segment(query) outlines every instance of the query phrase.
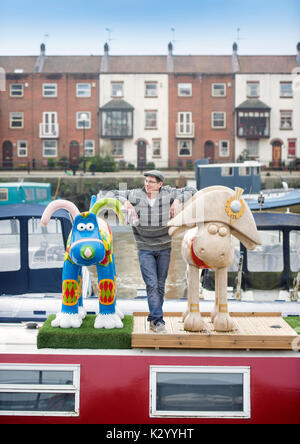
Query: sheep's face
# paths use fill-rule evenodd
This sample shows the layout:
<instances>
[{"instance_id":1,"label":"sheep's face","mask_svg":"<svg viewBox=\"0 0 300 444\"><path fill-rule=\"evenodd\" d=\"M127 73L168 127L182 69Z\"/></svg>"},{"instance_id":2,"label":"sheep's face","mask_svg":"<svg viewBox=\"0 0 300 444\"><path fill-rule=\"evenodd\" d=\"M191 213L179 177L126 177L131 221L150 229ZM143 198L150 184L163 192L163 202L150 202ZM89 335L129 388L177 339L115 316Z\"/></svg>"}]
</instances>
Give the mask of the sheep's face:
<instances>
[{"instance_id":1,"label":"sheep's face","mask_svg":"<svg viewBox=\"0 0 300 444\"><path fill-rule=\"evenodd\" d=\"M233 260L233 255L234 251L232 238L231 235L231 231L228 225L222 223L212 222L200 224L198 230L193 242L194 251L197 257L214 269L226 267L230 266Z\"/></svg>"},{"instance_id":2,"label":"sheep's face","mask_svg":"<svg viewBox=\"0 0 300 444\"><path fill-rule=\"evenodd\" d=\"M86 266L93 265L102 262L105 257L106 251L100 232L96 216L92 213L83 213L75 217L72 231L69 254L72 261L77 265Z\"/></svg>"}]
</instances>

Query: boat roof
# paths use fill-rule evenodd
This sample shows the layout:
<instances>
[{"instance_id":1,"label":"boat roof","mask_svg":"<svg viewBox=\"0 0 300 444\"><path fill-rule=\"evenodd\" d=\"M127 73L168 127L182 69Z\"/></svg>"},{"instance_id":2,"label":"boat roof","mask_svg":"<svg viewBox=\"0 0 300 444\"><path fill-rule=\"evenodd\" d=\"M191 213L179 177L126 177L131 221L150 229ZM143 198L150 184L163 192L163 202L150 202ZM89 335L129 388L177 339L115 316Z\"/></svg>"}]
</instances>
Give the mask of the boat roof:
<instances>
[{"instance_id":1,"label":"boat roof","mask_svg":"<svg viewBox=\"0 0 300 444\"><path fill-rule=\"evenodd\" d=\"M256 161L245 161L247 162L237 163L227 163L207 164L203 164L201 163L196 166L199 168L212 168L231 167L258 167L262 164Z\"/></svg>"},{"instance_id":2,"label":"boat roof","mask_svg":"<svg viewBox=\"0 0 300 444\"><path fill-rule=\"evenodd\" d=\"M0 219L5 219L15 217L42 217L43 212L47 205L35 204L13 204L9 205L5 205L1 207ZM54 215L56 217L68 218L69 221L70 219L68 212L65 210L60 209L55 212Z\"/></svg>"},{"instance_id":3,"label":"boat roof","mask_svg":"<svg viewBox=\"0 0 300 444\"><path fill-rule=\"evenodd\" d=\"M48 188L52 186L51 185L50 183L32 182L0 182L0 188L4 187L8 188L19 187L44 187Z\"/></svg>"},{"instance_id":4,"label":"boat roof","mask_svg":"<svg viewBox=\"0 0 300 444\"><path fill-rule=\"evenodd\" d=\"M300 229L300 214L292 213L267 212L266 212L265 211L261 212L253 212L254 219L258 228L266 228L268 227L280 229L288 227L288 228L298 230Z\"/></svg>"}]
</instances>

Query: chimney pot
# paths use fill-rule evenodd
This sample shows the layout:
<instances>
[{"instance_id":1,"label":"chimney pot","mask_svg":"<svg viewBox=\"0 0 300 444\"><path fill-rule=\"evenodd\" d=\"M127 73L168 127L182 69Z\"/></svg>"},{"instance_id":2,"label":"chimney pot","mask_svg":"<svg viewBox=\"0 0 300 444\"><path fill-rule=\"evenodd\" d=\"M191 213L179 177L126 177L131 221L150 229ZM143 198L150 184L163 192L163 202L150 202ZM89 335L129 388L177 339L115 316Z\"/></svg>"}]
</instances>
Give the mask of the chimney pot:
<instances>
[{"instance_id":1,"label":"chimney pot","mask_svg":"<svg viewBox=\"0 0 300 444\"><path fill-rule=\"evenodd\" d=\"M43 42L40 46L40 51L41 53L45 53L46 49L46 47L44 43Z\"/></svg>"},{"instance_id":2,"label":"chimney pot","mask_svg":"<svg viewBox=\"0 0 300 444\"><path fill-rule=\"evenodd\" d=\"M238 46L236 42L234 42L232 48L234 52L237 52L238 48Z\"/></svg>"},{"instance_id":3,"label":"chimney pot","mask_svg":"<svg viewBox=\"0 0 300 444\"><path fill-rule=\"evenodd\" d=\"M107 53L109 52L109 46L107 42L104 44L104 52Z\"/></svg>"},{"instance_id":4,"label":"chimney pot","mask_svg":"<svg viewBox=\"0 0 300 444\"><path fill-rule=\"evenodd\" d=\"M299 41L297 45L297 49L300 53L300 42Z\"/></svg>"}]
</instances>

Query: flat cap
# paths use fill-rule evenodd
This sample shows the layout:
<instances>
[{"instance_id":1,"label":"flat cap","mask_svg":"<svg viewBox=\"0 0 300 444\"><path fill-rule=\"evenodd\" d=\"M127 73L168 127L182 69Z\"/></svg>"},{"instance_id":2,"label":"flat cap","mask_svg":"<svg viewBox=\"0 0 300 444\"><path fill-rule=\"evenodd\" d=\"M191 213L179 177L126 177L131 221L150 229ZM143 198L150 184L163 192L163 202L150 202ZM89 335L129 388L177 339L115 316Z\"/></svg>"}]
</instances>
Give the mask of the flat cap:
<instances>
[{"instance_id":1,"label":"flat cap","mask_svg":"<svg viewBox=\"0 0 300 444\"><path fill-rule=\"evenodd\" d=\"M164 182L165 178L165 177L161 171L157 170L151 170L146 172L145 171L144 176L152 176L158 179L163 182Z\"/></svg>"}]
</instances>

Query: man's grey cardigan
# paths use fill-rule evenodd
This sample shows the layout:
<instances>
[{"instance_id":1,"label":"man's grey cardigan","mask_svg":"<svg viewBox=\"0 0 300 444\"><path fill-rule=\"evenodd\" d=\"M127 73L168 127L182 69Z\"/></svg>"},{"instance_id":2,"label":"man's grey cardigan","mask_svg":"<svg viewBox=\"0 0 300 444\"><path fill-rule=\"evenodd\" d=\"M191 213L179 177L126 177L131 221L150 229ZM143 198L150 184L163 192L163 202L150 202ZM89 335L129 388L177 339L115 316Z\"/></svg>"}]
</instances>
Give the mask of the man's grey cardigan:
<instances>
[{"instance_id":1,"label":"man's grey cardigan","mask_svg":"<svg viewBox=\"0 0 300 444\"><path fill-rule=\"evenodd\" d=\"M173 188L169 186L163 186L160 191L152 206L150 204L145 189L146 188L120 191L118 190L113 191L113 196L123 203L127 200L133 205L139 218L139 222L137 226L132 227L138 250L148 250L157 251L167 249L171 247L171 239L168 233L168 229L167 224L170 219L170 208L176 198L182 203L190 199L196 191L194 187L187 187L179 189Z\"/></svg>"}]
</instances>

